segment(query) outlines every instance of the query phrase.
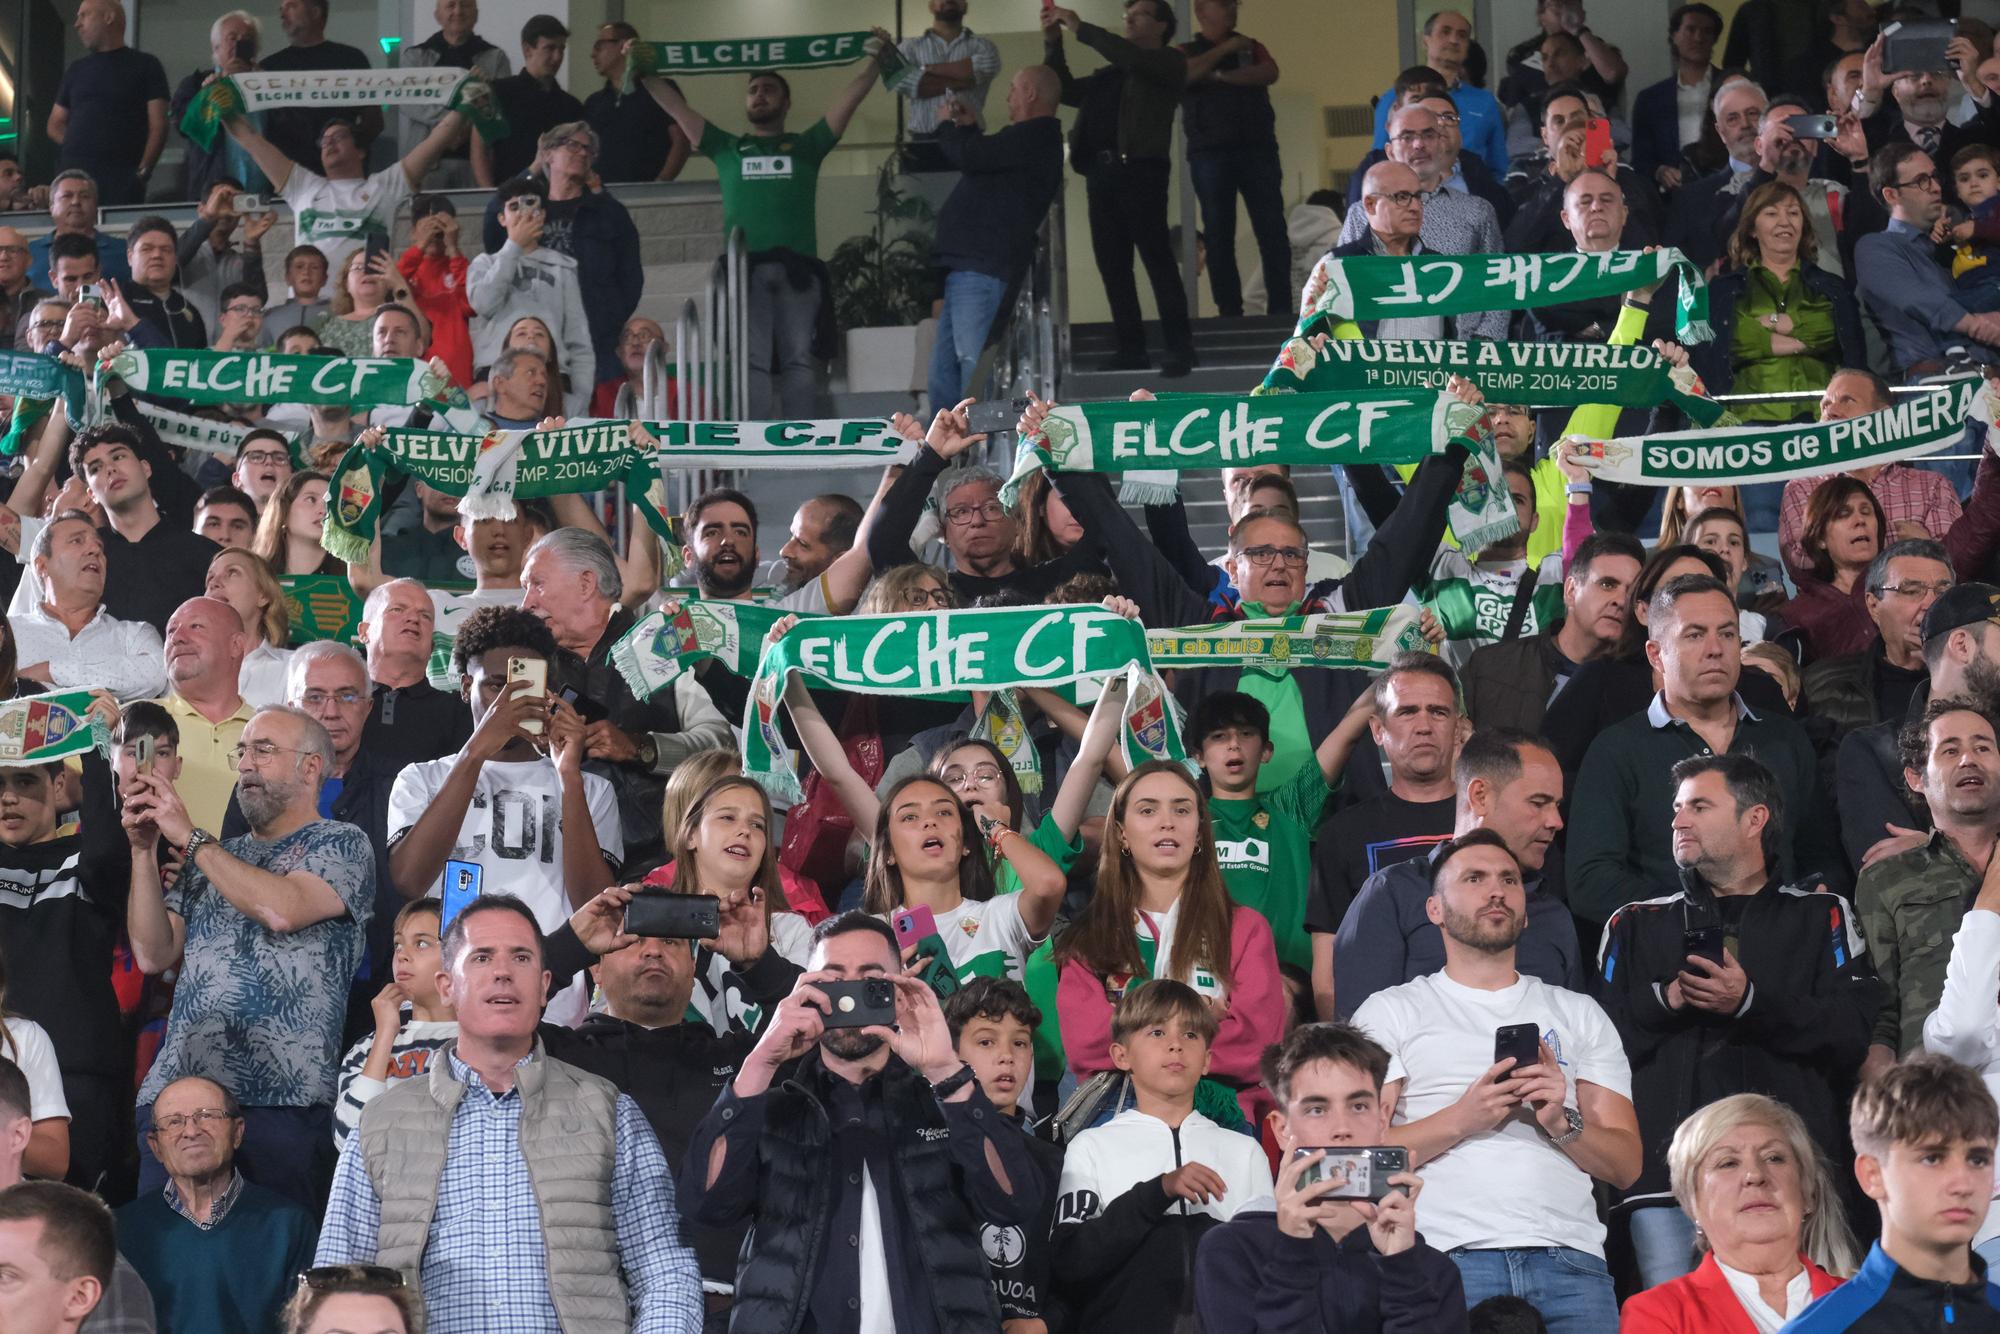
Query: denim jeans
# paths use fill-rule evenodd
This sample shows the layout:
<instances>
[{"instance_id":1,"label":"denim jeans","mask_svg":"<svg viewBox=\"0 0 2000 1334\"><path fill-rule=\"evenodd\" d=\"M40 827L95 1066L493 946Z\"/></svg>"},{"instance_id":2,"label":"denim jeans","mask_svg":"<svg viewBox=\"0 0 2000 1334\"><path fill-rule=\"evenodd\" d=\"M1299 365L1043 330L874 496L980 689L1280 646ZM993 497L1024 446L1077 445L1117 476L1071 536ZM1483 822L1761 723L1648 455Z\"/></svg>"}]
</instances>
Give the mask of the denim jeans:
<instances>
[{"instance_id":1,"label":"denim jeans","mask_svg":"<svg viewBox=\"0 0 2000 1334\"><path fill-rule=\"evenodd\" d=\"M1205 237L1208 275L1218 315L1241 316L1243 300L1235 246L1237 195L1241 194L1259 250L1268 299L1267 312L1280 315L1294 309L1297 294L1290 290L1291 252L1282 193L1283 179L1277 144L1273 144L1189 155L1188 166Z\"/></svg>"},{"instance_id":2,"label":"denim jeans","mask_svg":"<svg viewBox=\"0 0 2000 1334\"><path fill-rule=\"evenodd\" d=\"M290 1199L316 1217L323 1213L335 1163L332 1133L332 1114L330 1106L302 1107L247 1106L243 1109L244 1137L234 1162L245 1178ZM137 1108L137 1131L140 1153L138 1190L141 1196L163 1190L167 1174L153 1153L148 1137L152 1124L152 1105Z\"/></svg>"},{"instance_id":3,"label":"denim jeans","mask_svg":"<svg viewBox=\"0 0 2000 1334\"><path fill-rule=\"evenodd\" d=\"M951 270L945 279L943 304L928 373L928 389L932 413L952 407L964 396L971 376L991 326L1007 293L1008 283L989 275L967 270Z\"/></svg>"},{"instance_id":4,"label":"denim jeans","mask_svg":"<svg viewBox=\"0 0 2000 1334\"><path fill-rule=\"evenodd\" d=\"M811 350L822 294L817 283L802 291L791 287L784 264L770 260L752 266L747 276L748 338L748 405L750 420L813 418L816 406L816 369Z\"/></svg>"},{"instance_id":5,"label":"denim jeans","mask_svg":"<svg viewBox=\"0 0 2000 1334\"><path fill-rule=\"evenodd\" d=\"M1502 1249L1456 1249L1447 1253L1460 1270L1468 1308L1489 1296L1506 1295L1518 1296L1538 1308L1551 1334L1608 1334L1618 1328L1619 1314L1613 1284L1603 1259L1571 1248L1538 1247Z\"/></svg>"},{"instance_id":6,"label":"denim jeans","mask_svg":"<svg viewBox=\"0 0 2000 1334\"><path fill-rule=\"evenodd\" d=\"M1679 1207L1668 1205L1634 1209L1628 1215L1628 1229L1642 1288L1651 1288L1683 1276L1692 1271L1696 1264L1693 1248L1694 1225Z\"/></svg>"}]
</instances>

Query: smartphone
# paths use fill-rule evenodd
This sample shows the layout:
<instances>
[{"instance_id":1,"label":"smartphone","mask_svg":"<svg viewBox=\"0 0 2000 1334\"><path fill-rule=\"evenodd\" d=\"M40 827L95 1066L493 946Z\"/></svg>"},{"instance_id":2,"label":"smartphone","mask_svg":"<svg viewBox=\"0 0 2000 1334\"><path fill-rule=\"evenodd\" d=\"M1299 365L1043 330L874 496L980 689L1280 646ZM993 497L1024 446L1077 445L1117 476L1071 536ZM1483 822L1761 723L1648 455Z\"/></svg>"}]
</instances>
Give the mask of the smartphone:
<instances>
[{"instance_id":1,"label":"smartphone","mask_svg":"<svg viewBox=\"0 0 2000 1334\"><path fill-rule=\"evenodd\" d=\"M1798 139L1824 140L1833 138L1837 131L1836 117L1829 115L1801 114L1784 117L1783 125Z\"/></svg>"},{"instance_id":2,"label":"smartphone","mask_svg":"<svg viewBox=\"0 0 2000 1334\"><path fill-rule=\"evenodd\" d=\"M531 693L546 697L547 693L548 663L542 659L509 658L507 669L507 678L510 688L513 682L524 680L532 683ZM524 730L533 735L541 735L545 729L545 721L539 718L531 718L523 723Z\"/></svg>"},{"instance_id":3,"label":"smartphone","mask_svg":"<svg viewBox=\"0 0 2000 1334\"><path fill-rule=\"evenodd\" d=\"M1724 933L1720 926L1707 926L1683 930L1683 956L1693 956L1702 958L1719 966L1723 963Z\"/></svg>"},{"instance_id":4,"label":"smartphone","mask_svg":"<svg viewBox=\"0 0 2000 1334\"><path fill-rule=\"evenodd\" d=\"M457 914L481 894L483 882L483 866L477 863L450 859L445 863L441 912L440 935L447 929Z\"/></svg>"},{"instance_id":5,"label":"smartphone","mask_svg":"<svg viewBox=\"0 0 2000 1334\"><path fill-rule=\"evenodd\" d=\"M1517 1070L1537 1064L1540 1058L1540 1027L1532 1023L1499 1026L1495 1031L1494 1063L1511 1058L1516 1062L1513 1068Z\"/></svg>"},{"instance_id":6,"label":"smartphone","mask_svg":"<svg viewBox=\"0 0 2000 1334\"><path fill-rule=\"evenodd\" d=\"M684 939L715 939L719 934L720 901L711 895L678 893L651 889L636 893L626 908L622 932L645 937Z\"/></svg>"},{"instance_id":7,"label":"smartphone","mask_svg":"<svg viewBox=\"0 0 2000 1334\"><path fill-rule=\"evenodd\" d=\"M896 1014L894 983L888 978L871 977L850 981L828 981L814 984L826 997L828 1004L823 1025L827 1029L875 1026L894 1027Z\"/></svg>"},{"instance_id":8,"label":"smartphone","mask_svg":"<svg viewBox=\"0 0 2000 1334\"><path fill-rule=\"evenodd\" d=\"M1029 400L1025 398L977 402L968 411L968 423L972 433L990 433L1013 430L1020 417L1029 408Z\"/></svg>"},{"instance_id":9,"label":"smartphone","mask_svg":"<svg viewBox=\"0 0 2000 1334\"><path fill-rule=\"evenodd\" d=\"M1947 46L1956 35L1956 21L1948 19L1913 19L1887 25L1880 30L1884 41L1883 70L1887 75L1902 72L1932 72L1949 70L1950 63L1945 54Z\"/></svg>"},{"instance_id":10,"label":"smartphone","mask_svg":"<svg viewBox=\"0 0 2000 1334\"><path fill-rule=\"evenodd\" d=\"M573 687L566 687L558 693L558 697L573 708L586 724L609 719L609 711L607 707L595 700L583 695Z\"/></svg>"},{"instance_id":11,"label":"smartphone","mask_svg":"<svg viewBox=\"0 0 2000 1334\"><path fill-rule=\"evenodd\" d=\"M240 215L260 214L272 212L272 206L260 195L252 193L239 193L233 196L231 206L234 212Z\"/></svg>"},{"instance_id":12,"label":"smartphone","mask_svg":"<svg viewBox=\"0 0 2000 1334\"><path fill-rule=\"evenodd\" d=\"M257 57L257 42L255 37L246 34L235 41L234 52L236 59L246 64L254 64Z\"/></svg>"},{"instance_id":13,"label":"smartphone","mask_svg":"<svg viewBox=\"0 0 2000 1334\"><path fill-rule=\"evenodd\" d=\"M385 255L389 252L390 244L388 236L380 232L369 232L365 244L366 263L372 265L378 256Z\"/></svg>"},{"instance_id":14,"label":"smartphone","mask_svg":"<svg viewBox=\"0 0 2000 1334\"><path fill-rule=\"evenodd\" d=\"M136 774L147 775L151 773L155 756L156 744L155 738L150 735L141 735L135 739L133 746L134 768Z\"/></svg>"},{"instance_id":15,"label":"smartphone","mask_svg":"<svg viewBox=\"0 0 2000 1334\"><path fill-rule=\"evenodd\" d=\"M1388 1177L1408 1170L1408 1151L1401 1147L1328 1148L1298 1147L1292 1152L1296 1158L1322 1152L1325 1156L1302 1171L1298 1184L1302 1188L1330 1180L1339 1183L1321 1199L1379 1201L1392 1190L1403 1189L1389 1184Z\"/></svg>"},{"instance_id":16,"label":"smartphone","mask_svg":"<svg viewBox=\"0 0 2000 1334\"><path fill-rule=\"evenodd\" d=\"M933 910L927 905L920 905L914 908L896 910L890 914L890 922L900 949L907 950L926 938L938 934Z\"/></svg>"},{"instance_id":17,"label":"smartphone","mask_svg":"<svg viewBox=\"0 0 2000 1334\"><path fill-rule=\"evenodd\" d=\"M1611 125L1608 119L1592 118L1587 123L1584 147L1584 160L1587 167L1593 169L1602 169L1612 149Z\"/></svg>"},{"instance_id":18,"label":"smartphone","mask_svg":"<svg viewBox=\"0 0 2000 1334\"><path fill-rule=\"evenodd\" d=\"M108 308L104 289L101 284L94 283L85 284L79 289L78 302L95 304L101 311Z\"/></svg>"}]
</instances>

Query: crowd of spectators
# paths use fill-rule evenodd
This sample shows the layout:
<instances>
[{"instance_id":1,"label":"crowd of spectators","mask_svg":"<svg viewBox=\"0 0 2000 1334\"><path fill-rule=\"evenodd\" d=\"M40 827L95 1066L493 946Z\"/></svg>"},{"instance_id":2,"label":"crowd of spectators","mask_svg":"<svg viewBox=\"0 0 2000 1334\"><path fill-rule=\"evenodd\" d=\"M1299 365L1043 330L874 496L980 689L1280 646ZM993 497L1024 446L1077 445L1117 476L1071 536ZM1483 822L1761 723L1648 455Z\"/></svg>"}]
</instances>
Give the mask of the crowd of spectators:
<instances>
[{"instance_id":1,"label":"crowd of spectators","mask_svg":"<svg viewBox=\"0 0 2000 1334\"><path fill-rule=\"evenodd\" d=\"M0 170L0 194L50 220L45 236L0 227L0 345L91 369L126 348L437 360L462 404L190 403L107 379L101 415L16 405L0 482L0 700L84 690L106 747L0 770L0 1327L12 1334L598 1331L1640 1331L2000 1330L2000 1204L2000 457L1974 421L1967 467L1920 458L1755 486L1636 487L1595 479L1587 440L1681 428L1678 411L1492 404L1462 379L1447 392L1484 408L1520 531L1461 551L1446 522L1471 456L1460 442L1409 468L1339 467L1348 542L1315 530L1284 466L1225 468L1223 550L1198 543L1184 501L1129 511L1101 472L1034 472L1010 500L968 397L989 330L1030 262L1066 170L1080 174L1122 369L1190 374L1195 330L1166 223L1177 112L1220 315L1310 310L1334 258L1677 249L1705 273L1714 340L1681 348L1654 288L1556 305L1348 322L1336 337L1652 345L1753 425L1860 418L1933 379L2000 366L2000 62L1990 28L1962 17L1937 68L1895 69L1882 29L1916 7L1679 4L1666 19L1672 75L1643 90L1576 0L1540 0L1530 38L1490 59L1465 13L1424 17L1423 56L1377 99L1375 140L1319 230L1287 225L1267 46L1236 29L1236 3L1125 0L1121 31L1045 6L1043 63L1008 71L959 0L930 0L928 29L875 43L825 107L795 114L784 70L679 82L634 67L642 30L618 20L593 33L587 100L561 86L569 29L537 14L510 45L481 37L475 0L445 0L400 65L476 72L509 123L488 143L461 109L301 106L236 116L183 160L196 222L104 225L99 206L152 202L168 136L214 74L366 68L367 54L327 39L327 0L282 0L280 50L244 10L214 21L211 63L170 88L112 0L86 0L48 134L60 168L44 188ZM615 188L710 159L747 247L751 419L827 417L816 336L829 300L816 207L820 169L897 56L912 65L902 166L942 190L932 250L940 327L924 416L896 414L908 461L815 484L768 565L759 544L780 477L745 468L696 495L665 540L611 495L522 500L503 518L392 476L365 556L327 551L334 464L390 427L520 431L631 413L651 347L638 233ZM613 650L649 612L697 598L825 617L1092 603L1156 629L1417 604L1429 643L1375 672L1219 664L1169 673L1187 762L1135 762L1119 743L1127 683L981 697L880 697L790 680L770 722L796 741L804 800L779 812L738 755L751 687L721 654L640 695ZM665 892L713 900L711 929L646 935L626 915ZM1162 349L1149 357L1133 257L1152 280ZM230 442L197 449L163 424L192 417ZM1237 272L1238 196L1260 261Z\"/></svg>"}]
</instances>

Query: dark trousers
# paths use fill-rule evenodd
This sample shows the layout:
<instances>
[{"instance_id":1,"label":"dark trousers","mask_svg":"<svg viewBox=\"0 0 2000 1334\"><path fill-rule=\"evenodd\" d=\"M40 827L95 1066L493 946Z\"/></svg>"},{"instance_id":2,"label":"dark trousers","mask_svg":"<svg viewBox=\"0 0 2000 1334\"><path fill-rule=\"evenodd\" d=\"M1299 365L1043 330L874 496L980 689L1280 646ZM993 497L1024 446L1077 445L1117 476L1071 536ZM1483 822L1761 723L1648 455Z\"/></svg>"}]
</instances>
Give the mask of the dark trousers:
<instances>
[{"instance_id":1,"label":"dark trousers","mask_svg":"<svg viewBox=\"0 0 2000 1334\"><path fill-rule=\"evenodd\" d=\"M243 1108L245 1132L234 1163L247 1179L292 1200L317 1218L323 1214L335 1163L331 1110L329 1106L301 1107L247 1106ZM148 1141L152 1123L152 1106L138 1108L137 1125L140 1152L139 1195L161 1192L167 1178Z\"/></svg>"},{"instance_id":2,"label":"dark trousers","mask_svg":"<svg viewBox=\"0 0 2000 1334\"><path fill-rule=\"evenodd\" d=\"M110 1190L130 1182L130 1168L121 1149L129 1140L130 1081L119 1077L84 1074L64 1074L62 1084L70 1112L70 1165L66 1180L81 1188L97 1192L110 1182Z\"/></svg>"},{"instance_id":3,"label":"dark trousers","mask_svg":"<svg viewBox=\"0 0 2000 1334\"><path fill-rule=\"evenodd\" d=\"M1158 308L1163 337L1168 354L1192 355L1192 338L1188 308L1179 267L1170 241L1167 218L1170 163L1159 158L1130 162L1093 164L1087 176L1087 196L1094 257L1104 286L1120 355L1145 355L1145 336L1133 265L1134 249L1145 265Z\"/></svg>"},{"instance_id":4,"label":"dark trousers","mask_svg":"<svg viewBox=\"0 0 2000 1334\"><path fill-rule=\"evenodd\" d=\"M1218 314L1231 317L1242 315L1243 301L1235 250L1236 198L1241 194L1259 250L1270 315L1292 310L1296 295L1289 290L1291 257L1282 193L1282 175L1278 147L1275 143L1189 155L1188 165L1199 208L1206 245L1208 278Z\"/></svg>"}]
</instances>

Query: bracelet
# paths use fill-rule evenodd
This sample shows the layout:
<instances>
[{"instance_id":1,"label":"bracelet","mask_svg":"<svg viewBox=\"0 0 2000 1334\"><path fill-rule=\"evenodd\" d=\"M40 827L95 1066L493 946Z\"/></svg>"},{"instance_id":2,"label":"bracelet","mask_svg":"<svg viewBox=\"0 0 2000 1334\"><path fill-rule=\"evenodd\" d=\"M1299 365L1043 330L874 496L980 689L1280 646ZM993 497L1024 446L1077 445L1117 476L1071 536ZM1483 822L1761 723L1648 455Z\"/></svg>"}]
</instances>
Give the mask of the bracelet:
<instances>
[{"instance_id":1,"label":"bracelet","mask_svg":"<svg viewBox=\"0 0 2000 1334\"><path fill-rule=\"evenodd\" d=\"M966 1063L944 1080L931 1085L934 1095L941 1101L948 1099L958 1092L974 1079L975 1072L970 1064Z\"/></svg>"},{"instance_id":2,"label":"bracelet","mask_svg":"<svg viewBox=\"0 0 2000 1334\"><path fill-rule=\"evenodd\" d=\"M1593 488L1591 482L1570 482L1565 485L1566 494L1571 496L1592 494Z\"/></svg>"}]
</instances>

